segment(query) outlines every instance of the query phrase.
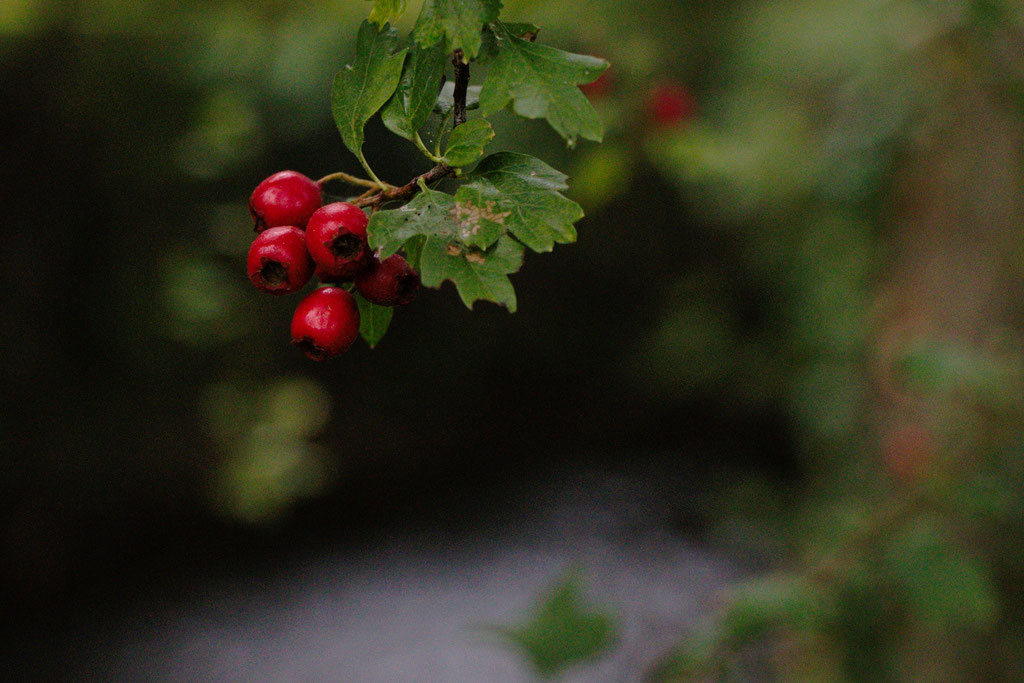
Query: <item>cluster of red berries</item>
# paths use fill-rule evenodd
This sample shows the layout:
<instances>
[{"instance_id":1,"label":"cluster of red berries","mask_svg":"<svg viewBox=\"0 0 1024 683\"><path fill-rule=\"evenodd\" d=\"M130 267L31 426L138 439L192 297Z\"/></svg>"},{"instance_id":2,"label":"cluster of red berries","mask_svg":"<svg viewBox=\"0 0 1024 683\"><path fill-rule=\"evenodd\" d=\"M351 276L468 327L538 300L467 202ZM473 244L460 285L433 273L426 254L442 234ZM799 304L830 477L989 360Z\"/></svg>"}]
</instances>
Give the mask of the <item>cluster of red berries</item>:
<instances>
[{"instance_id":1,"label":"cluster of red berries","mask_svg":"<svg viewBox=\"0 0 1024 683\"><path fill-rule=\"evenodd\" d=\"M248 252L247 267L249 280L261 291L280 296L301 290L314 274L326 286L316 289L299 303L291 324L292 342L313 360L322 360L345 351L358 336L360 321L358 305L345 286L330 286L354 282L354 289L369 302L384 306L405 305L415 298L420 285L419 276L401 255L395 254L380 262L367 245L367 217L363 210L351 203L339 202L322 205L321 185L302 174L292 171L282 171L267 178L256 187L249 204L257 235Z\"/></svg>"}]
</instances>

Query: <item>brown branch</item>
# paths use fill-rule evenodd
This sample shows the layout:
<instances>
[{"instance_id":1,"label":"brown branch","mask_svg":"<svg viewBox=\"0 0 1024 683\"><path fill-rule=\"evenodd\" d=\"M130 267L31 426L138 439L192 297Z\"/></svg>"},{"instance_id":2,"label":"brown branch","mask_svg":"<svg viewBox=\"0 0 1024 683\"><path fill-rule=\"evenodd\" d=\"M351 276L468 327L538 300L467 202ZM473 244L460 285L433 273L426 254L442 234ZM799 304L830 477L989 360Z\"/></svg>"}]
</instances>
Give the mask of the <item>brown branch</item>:
<instances>
[{"instance_id":1,"label":"brown branch","mask_svg":"<svg viewBox=\"0 0 1024 683\"><path fill-rule=\"evenodd\" d=\"M464 62L464 55L462 49L458 49L453 52L452 63L455 73L455 82L453 91L454 107L454 119L453 128L467 121L466 110L466 102L469 77L469 66L468 62Z\"/></svg>"},{"instance_id":2,"label":"brown branch","mask_svg":"<svg viewBox=\"0 0 1024 683\"><path fill-rule=\"evenodd\" d=\"M352 203L359 207L376 209L386 202L408 200L420 190L420 184L431 184L454 174L455 169L441 162L428 171L415 177L404 185L382 190L372 194L355 199ZM466 102L469 79L469 64L463 61L463 51L459 49L453 52L452 63L455 70L455 81L453 93L454 105L454 115L453 128L466 122Z\"/></svg>"},{"instance_id":3,"label":"brown branch","mask_svg":"<svg viewBox=\"0 0 1024 683\"><path fill-rule=\"evenodd\" d=\"M420 181L430 184L454 173L454 169L446 164L438 164L428 171L414 178L404 185L353 200L353 204L362 208L369 207L377 208L384 203L392 201L401 201L413 197L420 189Z\"/></svg>"}]
</instances>

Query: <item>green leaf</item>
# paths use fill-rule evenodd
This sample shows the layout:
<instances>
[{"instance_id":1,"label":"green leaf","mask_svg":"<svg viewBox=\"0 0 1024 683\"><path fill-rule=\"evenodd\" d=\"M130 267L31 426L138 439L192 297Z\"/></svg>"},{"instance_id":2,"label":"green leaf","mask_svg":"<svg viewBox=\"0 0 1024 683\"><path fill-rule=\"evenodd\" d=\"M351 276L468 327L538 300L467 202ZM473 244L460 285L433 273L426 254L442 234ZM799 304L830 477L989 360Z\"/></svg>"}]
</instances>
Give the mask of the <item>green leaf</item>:
<instances>
[{"instance_id":1,"label":"green leaf","mask_svg":"<svg viewBox=\"0 0 1024 683\"><path fill-rule=\"evenodd\" d=\"M416 133L424 124L434 107L443 75L446 56L442 44L425 49L414 49L404 67L401 78L394 93L381 111L382 120L385 126L397 135L412 141Z\"/></svg>"},{"instance_id":2,"label":"green leaf","mask_svg":"<svg viewBox=\"0 0 1024 683\"><path fill-rule=\"evenodd\" d=\"M425 0L413 32L415 40L424 48L432 46L444 38L445 51L450 52L461 48L467 60L476 57L481 47L483 25L496 20L502 5L501 0Z\"/></svg>"},{"instance_id":3,"label":"green leaf","mask_svg":"<svg viewBox=\"0 0 1024 683\"><path fill-rule=\"evenodd\" d=\"M361 159L365 124L387 101L395 91L402 73L402 67L406 54L406 49L398 50L399 38L394 28L386 27L380 30L367 20L360 27L357 38L355 63L344 68L335 78L332 95L332 111L338 129L347 147Z\"/></svg>"},{"instance_id":4,"label":"green leaf","mask_svg":"<svg viewBox=\"0 0 1024 683\"><path fill-rule=\"evenodd\" d=\"M518 271L522 264L524 250L521 245L505 235L493 246L485 251L464 248L450 238L438 237L427 237L420 256L420 272L422 283L427 286L438 287L446 280L451 280L455 285L464 304L470 309L476 300L487 300L504 306L511 312L515 312L517 303L514 289L507 275Z\"/></svg>"},{"instance_id":5,"label":"green leaf","mask_svg":"<svg viewBox=\"0 0 1024 683\"><path fill-rule=\"evenodd\" d=\"M427 237L420 235L409 239L405 243L403 247L407 261L414 270L420 271L420 256Z\"/></svg>"},{"instance_id":6,"label":"green leaf","mask_svg":"<svg viewBox=\"0 0 1024 683\"><path fill-rule=\"evenodd\" d=\"M488 71L480 97L481 109L486 117L511 104L515 113L526 118L545 118L570 146L574 145L578 136L600 142L603 136L603 125L597 113L577 86L595 80L608 66L608 62L599 58L571 53L520 39L509 32L507 27L496 21L494 27L499 52Z\"/></svg>"},{"instance_id":7,"label":"green leaf","mask_svg":"<svg viewBox=\"0 0 1024 683\"><path fill-rule=\"evenodd\" d=\"M473 163L482 156L484 149L495 135L490 123L484 119L474 119L454 128L450 135L444 157L449 166L460 167Z\"/></svg>"},{"instance_id":8,"label":"green leaf","mask_svg":"<svg viewBox=\"0 0 1024 683\"><path fill-rule=\"evenodd\" d=\"M593 659L609 651L617 639L617 628L613 616L605 612L589 610L584 600L578 580L570 576L554 587L537 607L528 622L517 627L498 629L500 633L521 649L541 676L553 676L566 667L588 659Z\"/></svg>"},{"instance_id":9,"label":"green leaf","mask_svg":"<svg viewBox=\"0 0 1024 683\"><path fill-rule=\"evenodd\" d=\"M495 29L489 25L484 27L481 49L477 58L478 63L485 63L490 59L496 56L500 51L497 37L495 34ZM526 39L530 37L536 38L540 30L537 25L530 23L500 22L511 35Z\"/></svg>"},{"instance_id":10,"label":"green leaf","mask_svg":"<svg viewBox=\"0 0 1024 683\"><path fill-rule=\"evenodd\" d=\"M383 28L388 22L393 21L399 17L405 12L406 6L406 0L374 0L374 6L369 16L369 21L377 24Z\"/></svg>"},{"instance_id":11,"label":"green leaf","mask_svg":"<svg viewBox=\"0 0 1024 683\"><path fill-rule=\"evenodd\" d=\"M489 247L507 232L506 222L515 207L498 189L487 182L470 184L460 187L455 195L455 205L452 213L456 226L456 234L464 244L482 249Z\"/></svg>"},{"instance_id":12,"label":"green leaf","mask_svg":"<svg viewBox=\"0 0 1024 683\"><path fill-rule=\"evenodd\" d=\"M379 258L383 259L398 251L407 241L416 236L436 236L454 240L456 225L453 216L456 201L451 195L427 189L421 192L405 205L398 209L378 211L371 217L367 230L369 244L372 249L379 250Z\"/></svg>"},{"instance_id":13,"label":"green leaf","mask_svg":"<svg viewBox=\"0 0 1024 683\"><path fill-rule=\"evenodd\" d=\"M502 211L509 210L511 215L504 219L504 226L522 243L537 252L551 251L554 243L567 243L575 241L576 233L573 223L583 217L583 210L577 203L563 196L560 191L567 189L566 176L538 159L524 154L503 152L488 156L477 165L470 177L476 181L460 189L491 186L500 193L500 199L491 196ZM489 193L486 189L474 190L482 196Z\"/></svg>"},{"instance_id":14,"label":"green leaf","mask_svg":"<svg viewBox=\"0 0 1024 683\"><path fill-rule=\"evenodd\" d=\"M418 267L422 283L429 287L438 287L447 279L454 283L464 303L471 308L474 301L481 299L504 305L513 313L516 309L516 296L507 274L516 272L522 265L524 249L522 245L504 234L500 216L493 213L484 216L474 213L480 204L487 210L488 195L461 187L456 196L426 189L402 208L375 212L368 226L368 238L371 248L379 250L379 257L384 258L404 247Z\"/></svg>"},{"instance_id":15,"label":"green leaf","mask_svg":"<svg viewBox=\"0 0 1024 683\"><path fill-rule=\"evenodd\" d=\"M444 84L439 93L434 107L434 111L443 117L445 115L454 108L454 83L450 81ZM479 94L482 86L468 86L467 90L466 105L467 111L479 108Z\"/></svg>"},{"instance_id":16,"label":"green leaf","mask_svg":"<svg viewBox=\"0 0 1024 683\"><path fill-rule=\"evenodd\" d=\"M370 348L374 348L384 336L390 324L393 314L393 308L374 304L366 300L358 293L353 294L357 303L360 315L360 325L359 332Z\"/></svg>"}]
</instances>

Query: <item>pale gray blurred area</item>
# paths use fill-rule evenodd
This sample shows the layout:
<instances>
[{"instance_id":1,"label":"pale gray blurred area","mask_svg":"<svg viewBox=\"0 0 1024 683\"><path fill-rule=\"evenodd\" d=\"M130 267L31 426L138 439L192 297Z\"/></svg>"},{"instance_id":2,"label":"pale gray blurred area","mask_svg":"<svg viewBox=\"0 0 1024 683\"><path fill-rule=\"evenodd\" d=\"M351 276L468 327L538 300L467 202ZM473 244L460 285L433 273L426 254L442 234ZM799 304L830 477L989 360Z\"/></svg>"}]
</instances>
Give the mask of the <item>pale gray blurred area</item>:
<instances>
[{"instance_id":1,"label":"pale gray blurred area","mask_svg":"<svg viewBox=\"0 0 1024 683\"><path fill-rule=\"evenodd\" d=\"M622 474L596 468L552 477L536 486L529 501L500 506L473 523L473 529L411 528L351 549L326 551L264 573L220 579L179 599L172 596L100 637L79 673L87 679L185 681L537 681L525 658L484 627L522 623L550 587L571 573L580 578L589 606L618 616L619 644L604 658L570 667L561 681L634 681L721 599L721 591L740 576L738 568L670 530L687 482L670 480L654 471Z\"/></svg>"}]
</instances>

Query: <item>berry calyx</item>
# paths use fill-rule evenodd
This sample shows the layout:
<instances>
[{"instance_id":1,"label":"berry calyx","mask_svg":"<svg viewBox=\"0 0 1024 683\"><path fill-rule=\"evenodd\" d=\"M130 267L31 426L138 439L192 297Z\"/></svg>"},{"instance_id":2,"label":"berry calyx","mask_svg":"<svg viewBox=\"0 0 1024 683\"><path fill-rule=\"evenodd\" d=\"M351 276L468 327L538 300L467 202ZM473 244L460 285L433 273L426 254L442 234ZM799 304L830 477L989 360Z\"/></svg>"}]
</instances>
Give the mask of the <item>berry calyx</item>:
<instances>
[{"instance_id":1,"label":"berry calyx","mask_svg":"<svg viewBox=\"0 0 1024 683\"><path fill-rule=\"evenodd\" d=\"M363 210L350 203L336 202L322 207L311 216L306 227L307 246L316 266L316 274L322 279L333 282L350 281L370 263L371 255L367 243L367 229L368 219Z\"/></svg>"},{"instance_id":2,"label":"berry calyx","mask_svg":"<svg viewBox=\"0 0 1024 683\"><path fill-rule=\"evenodd\" d=\"M313 273L314 265L306 247L305 233L295 226L280 226L265 230L256 237L249 250L247 260L247 271L250 281L260 290L272 294L281 295L296 292L308 282Z\"/></svg>"},{"instance_id":3,"label":"berry calyx","mask_svg":"<svg viewBox=\"0 0 1024 683\"><path fill-rule=\"evenodd\" d=\"M323 287L312 292L299 303L292 320L291 327L292 342L312 360L321 361L344 352L354 341L359 333L360 319L358 307L353 296L343 289L335 287Z\"/></svg>"},{"instance_id":4,"label":"berry calyx","mask_svg":"<svg viewBox=\"0 0 1024 683\"><path fill-rule=\"evenodd\" d=\"M249 206L255 225L256 233L270 228L289 225L304 228L310 217L322 204L321 190L318 184L303 174L293 171L287 170L273 174L261 182L255 189L250 198Z\"/></svg>"},{"instance_id":5,"label":"berry calyx","mask_svg":"<svg viewBox=\"0 0 1024 683\"><path fill-rule=\"evenodd\" d=\"M695 116L697 107L696 101L691 92L682 85L674 83L662 83L652 92L647 103L650 118L658 126L664 128L674 126L691 119Z\"/></svg>"},{"instance_id":6,"label":"berry calyx","mask_svg":"<svg viewBox=\"0 0 1024 683\"><path fill-rule=\"evenodd\" d=\"M402 256L395 254L381 262L374 257L369 266L355 278L356 289L365 299L375 304L385 306L406 305L416 298L420 285L420 277Z\"/></svg>"}]
</instances>

